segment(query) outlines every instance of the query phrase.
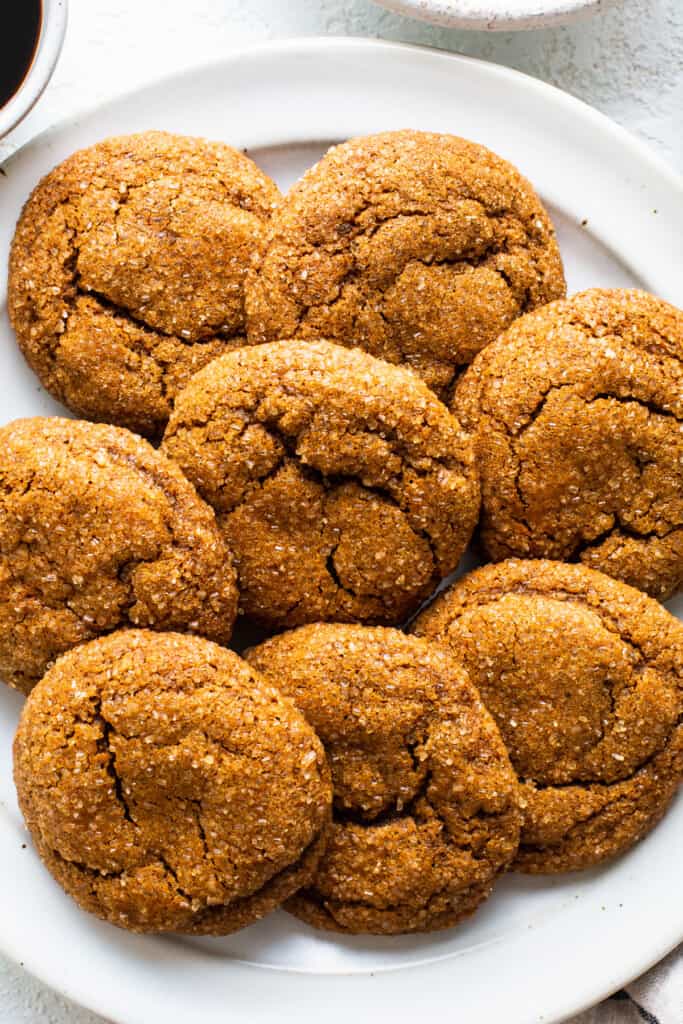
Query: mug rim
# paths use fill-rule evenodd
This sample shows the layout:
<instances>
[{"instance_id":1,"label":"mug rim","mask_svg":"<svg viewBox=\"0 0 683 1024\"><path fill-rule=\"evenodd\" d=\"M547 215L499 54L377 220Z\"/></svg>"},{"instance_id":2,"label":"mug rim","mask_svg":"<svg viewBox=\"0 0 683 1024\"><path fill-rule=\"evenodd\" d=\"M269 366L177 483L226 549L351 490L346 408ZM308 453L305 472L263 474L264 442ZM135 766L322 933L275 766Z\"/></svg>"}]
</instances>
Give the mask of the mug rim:
<instances>
[{"instance_id":1,"label":"mug rim","mask_svg":"<svg viewBox=\"0 0 683 1024\"><path fill-rule=\"evenodd\" d=\"M0 139L10 132L31 110L45 89L52 75L62 48L67 20L67 0L42 0L40 31L32 62L27 71L19 88L0 111Z\"/></svg>"}]
</instances>

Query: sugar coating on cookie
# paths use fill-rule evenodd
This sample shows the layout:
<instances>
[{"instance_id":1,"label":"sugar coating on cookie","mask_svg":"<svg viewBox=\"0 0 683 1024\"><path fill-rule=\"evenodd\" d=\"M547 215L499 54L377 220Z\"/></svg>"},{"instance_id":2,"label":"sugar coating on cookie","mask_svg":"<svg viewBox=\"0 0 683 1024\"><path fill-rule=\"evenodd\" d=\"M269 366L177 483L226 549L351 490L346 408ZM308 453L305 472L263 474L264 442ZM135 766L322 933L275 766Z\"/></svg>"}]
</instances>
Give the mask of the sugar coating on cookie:
<instances>
[{"instance_id":1,"label":"sugar coating on cookie","mask_svg":"<svg viewBox=\"0 0 683 1024\"><path fill-rule=\"evenodd\" d=\"M23 210L11 250L8 308L23 353L48 390L81 416L125 426L150 437L161 434L176 394L193 373L227 348L244 342L243 281L248 268L264 240L265 225L280 196L276 186L248 157L223 143L153 131L108 139L69 157L40 182Z\"/></svg>"},{"instance_id":2,"label":"sugar coating on cookie","mask_svg":"<svg viewBox=\"0 0 683 1024\"><path fill-rule=\"evenodd\" d=\"M511 560L479 569L457 582L418 617L414 626L416 634L448 646L459 663L464 665L499 727L523 786L524 817L520 850L514 866L528 872L555 872L585 868L627 850L653 827L665 811L683 776L683 625L654 600L628 586L584 566L545 561Z\"/></svg>"},{"instance_id":3,"label":"sugar coating on cookie","mask_svg":"<svg viewBox=\"0 0 683 1024\"><path fill-rule=\"evenodd\" d=\"M533 189L512 165L478 144L450 135L405 130L353 139L334 148L292 188L272 220L267 247L246 285L247 330L250 343L259 343L294 337L303 339L320 338L351 346L357 345L390 362L407 364L436 391L442 394L472 357L522 313L566 294L562 264L551 220Z\"/></svg>"},{"instance_id":4,"label":"sugar coating on cookie","mask_svg":"<svg viewBox=\"0 0 683 1024\"><path fill-rule=\"evenodd\" d=\"M490 558L543 557L581 561L663 600L683 586L683 311L638 290L595 290L580 293L522 318L478 356L458 386L453 407L464 424L476 434L483 499L482 538Z\"/></svg>"},{"instance_id":5,"label":"sugar coating on cookie","mask_svg":"<svg viewBox=\"0 0 683 1024\"><path fill-rule=\"evenodd\" d=\"M226 934L258 919L310 880L323 848L331 801L329 771L321 744L301 714L237 655L199 637L128 629L86 644L63 655L35 688L24 708L14 746L15 776L20 806L41 858L59 883L85 910L133 931Z\"/></svg>"},{"instance_id":6,"label":"sugar coating on cookie","mask_svg":"<svg viewBox=\"0 0 683 1024\"><path fill-rule=\"evenodd\" d=\"M317 927L347 932L384 934L427 931L452 926L476 909L517 850L520 820L517 782L499 733L465 674L446 651L392 629L352 625L314 624L278 636L247 652L247 660L296 703L321 738L330 760L334 791L334 817L329 842L314 879L286 904L288 910Z\"/></svg>"},{"instance_id":7,"label":"sugar coating on cookie","mask_svg":"<svg viewBox=\"0 0 683 1024\"><path fill-rule=\"evenodd\" d=\"M407 616L443 577L456 568L477 520L479 495L470 442L455 419L426 386L406 369L386 364L359 350L353 351L324 342L292 341L240 349L221 357L197 375L177 400L162 445L213 508L237 563L241 610L267 627L291 626L321 620L397 623Z\"/></svg>"},{"instance_id":8,"label":"sugar coating on cookie","mask_svg":"<svg viewBox=\"0 0 683 1024\"><path fill-rule=\"evenodd\" d=\"M223 642L229 641L237 608L236 578L231 557L213 514L174 464L144 441L124 429L59 418L35 418L16 421L0 429L0 678L27 693L58 654L93 637L130 625L195 632Z\"/></svg>"}]
</instances>

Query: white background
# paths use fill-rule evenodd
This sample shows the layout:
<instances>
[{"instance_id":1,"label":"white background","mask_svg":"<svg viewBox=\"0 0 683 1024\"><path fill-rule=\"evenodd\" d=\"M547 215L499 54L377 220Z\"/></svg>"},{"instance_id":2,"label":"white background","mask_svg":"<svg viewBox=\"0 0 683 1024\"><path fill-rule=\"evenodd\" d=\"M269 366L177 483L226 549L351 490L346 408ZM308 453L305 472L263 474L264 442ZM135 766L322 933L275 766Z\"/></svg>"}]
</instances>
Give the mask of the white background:
<instances>
[{"instance_id":1,"label":"white background","mask_svg":"<svg viewBox=\"0 0 683 1024\"><path fill-rule=\"evenodd\" d=\"M0 143L0 161L26 139L57 120L174 69L217 58L239 47L271 38L326 34L375 36L442 47L510 65L559 86L595 106L646 139L663 156L683 172L683 0L623 0L611 11L564 28L524 33L470 33L437 29L390 14L364 0L95 0L70 0L70 21L61 61L44 97L22 126ZM0 1023L5 1024L101 1024L101 1019L68 1004L0 957ZM27 913L40 912L28 902Z\"/></svg>"}]
</instances>

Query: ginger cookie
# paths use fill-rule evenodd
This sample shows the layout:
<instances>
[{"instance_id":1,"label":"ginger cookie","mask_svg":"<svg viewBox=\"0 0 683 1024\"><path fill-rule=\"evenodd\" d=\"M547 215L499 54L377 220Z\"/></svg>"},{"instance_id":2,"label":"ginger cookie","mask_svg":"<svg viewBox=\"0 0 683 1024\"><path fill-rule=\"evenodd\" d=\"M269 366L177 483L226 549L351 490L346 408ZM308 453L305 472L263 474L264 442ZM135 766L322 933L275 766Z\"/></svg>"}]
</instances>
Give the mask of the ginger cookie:
<instances>
[{"instance_id":1,"label":"ginger cookie","mask_svg":"<svg viewBox=\"0 0 683 1024\"><path fill-rule=\"evenodd\" d=\"M328 845L313 880L286 904L286 909L315 926L345 932L387 934L428 931L452 926L474 911L489 893L497 875L514 858L520 834L519 788L500 734L466 675L446 651L392 629L316 623L276 637L245 653L249 663L294 701L321 738L330 760L334 793L334 814Z\"/></svg>"},{"instance_id":2,"label":"ginger cookie","mask_svg":"<svg viewBox=\"0 0 683 1024\"><path fill-rule=\"evenodd\" d=\"M59 883L84 909L120 927L136 931L226 934L257 920L311 879L324 845L331 800L329 772L321 744L301 714L237 655L199 637L126 629L63 654L34 690L24 708L14 746L15 776L20 806L41 859Z\"/></svg>"},{"instance_id":3,"label":"ginger cookie","mask_svg":"<svg viewBox=\"0 0 683 1024\"><path fill-rule=\"evenodd\" d=\"M412 131L398 131L354 139L335 147L291 189L271 222L268 243L256 270L249 274L246 289L247 330L250 342L322 338L348 346L358 346L389 362L406 364L442 396L472 357L523 313L565 295L563 270L552 224L535 191L513 166L480 145L449 135Z\"/></svg>"},{"instance_id":4,"label":"ginger cookie","mask_svg":"<svg viewBox=\"0 0 683 1024\"><path fill-rule=\"evenodd\" d=\"M23 353L47 390L82 417L123 425L149 437L161 435L175 396L194 372L228 348L245 342L243 279L252 260L265 240L265 226L280 195L275 185L247 156L224 144L155 131L109 139L70 156L39 183L23 210L12 246L9 280L9 313Z\"/></svg>"},{"instance_id":5,"label":"ginger cookie","mask_svg":"<svg viewBox=\"0 0 683 1024\"><path fill-rule=\"evenodd\" d=\"M594 289L523 317L477 358L458 386L454 407L462 422L476 434L483 495L482 541L490 557L496 561L511 555L581 561L663 600L683 586L683 311L640 291Z\"/></svg>"},{"instance_id":6,"label":"ginger cookie","mask_svg":"<svg viewBox=\"0 0 683 1024\"><path fill-rule=\"evenodd\" d=\"M21 419L0 429L0 679L27 693L58 654L97 635L130 625L195 632L223 642L229 641L237 607L236 577L229 552L212 514L174 464L144 441L124 429L59 418Z\"/></svg>"},{"instance_id":7,"label":"ginger cookie","mask_svg":"<svg viewBox=\"0 0 683 1024\"><path fill-rule=\"evenodd\" d=\"M526 872L558 872L588 867L625 851L645 835L663 815L683 776L683 737L681 691L683 680L683 625L654 600L628 586L584 566L545 561L508 561L479 569L457 582L418 617L413 629L419 635L447 646L466 670L499 727L522 784L524 815L520 851L514 866Z\"/></svg>"},{"instance_id":8,"label":"ginger cookie","mask_svg":"<svg viewBox=\"0 0 683 1024\"><path fill-rule=\"evenodd\" d=\"M458 563L477 521L479 497L469 438L428 388L409 371L380 362L366 353L329 344L293 341L245 348L226 354L197 375L178 397L162 446L216 511L218 521L237 562L241 610L266 628L280 628L322 620L396 623L405 618Z\"/></svg>"}]
</instances>

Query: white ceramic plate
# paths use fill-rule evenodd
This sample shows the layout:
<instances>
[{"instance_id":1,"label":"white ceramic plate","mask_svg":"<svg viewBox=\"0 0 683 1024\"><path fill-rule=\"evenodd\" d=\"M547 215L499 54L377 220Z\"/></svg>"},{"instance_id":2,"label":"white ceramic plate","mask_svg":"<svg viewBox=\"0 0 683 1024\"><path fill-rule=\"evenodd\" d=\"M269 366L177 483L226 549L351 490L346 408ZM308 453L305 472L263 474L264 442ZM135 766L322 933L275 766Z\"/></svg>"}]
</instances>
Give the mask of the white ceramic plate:
<instances>
[{"instance_id":1,"label":"white ceramic plate","mask_svg":"<svg viewBox=\"0 0 683 1024\"><path fill-rule=\"evenodd\" d=\"M530 29L563 24L583 14L596 13L612 5L618 0L374 0L379 4L391 10L436 24L467 29L504 30Z\"/></svg>"},{"instance_id":2,"label":"white ceramic plate","mask_svg":"<svg viewBox=\"0 0 683 1024\"><path fill-rule=\"evenodd\" d=\"M611 992L655 962L683 938L683 888L680 883L680 851L683 847L683 802L678 802L655 832L627 856L601 870L551 879L508 876L470 924L427 937L339 938L315 932L282 913L223 940L135 937L86 916L58 889L32 852L17 809L11 778L10 745L22 698L0 687L0 948L56 989L120 1024L311 1024L390 1019L396 1023L438 1019L479 1024L552 1024ZM245 148L286 187L334 141L356 134L407 126L458 133L484 143L515 162L536 184L556 218L571 290L590 285L642 285L670 300L681 300L680 241L683 236L683 188L677 177L623 130L567 95L501 67L430 51L368 41L331 39L289 42L260 48L150 86L37 138L6 165L0 184L0 289L4 289L6 253L20 205L40 176L74 149L109 135L154 127L211 136ZM0 418L62 411L39 387L18 353L7 321L5 290L0 290Z\"/></svg>"}]
</instances>

